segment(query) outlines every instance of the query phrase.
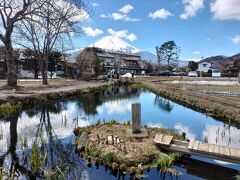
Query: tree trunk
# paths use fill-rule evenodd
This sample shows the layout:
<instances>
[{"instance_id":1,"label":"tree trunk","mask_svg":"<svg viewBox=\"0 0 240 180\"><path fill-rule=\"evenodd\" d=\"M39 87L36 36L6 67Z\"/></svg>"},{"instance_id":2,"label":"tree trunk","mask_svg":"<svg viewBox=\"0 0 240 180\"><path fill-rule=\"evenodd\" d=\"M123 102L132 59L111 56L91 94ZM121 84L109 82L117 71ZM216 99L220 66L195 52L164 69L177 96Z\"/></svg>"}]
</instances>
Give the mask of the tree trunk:
<instances>
[{"instance_id":1,"label":"tree trunk","mask_svg":"<svg viewBox=\"0 0 240 180\"><path fill-rule=\"evenodd\" d=\"M48 85L47 72L48 71L42 70L42 84L44 85Z\"/></svg>"},{"instance_id":2,"label":"tree trunk","mask_svg":"<svg viewBox=\"0 0 240 180\"><path fill-rule=\"evenodd\" d=\"M47 58L44 58L43 62L42 75L42 81L43 85L48 85L48 62Z\"/></svg>"},{"instance_id":3,"label":"tree trunk","mask_svg":"<svg viewBox=\"0 0 240 180\"><path fill-rule=\"evenodd\" d=\"M34 62L34 79L38 79L38 66L37 62Z\"/></svg>"},{"instance_id":4,"label":"tree trunk","mask_svg":"<svg viewBox=\"0 0 240 180\"><path fill-rule=\"evenodd\" d=\"M14 51L12 47L11 42L5 44L7 51L7 55L6 59L7 58L6 62L7 66L7 83L8 85L13 87L17 86L17 64L16 60L17 61L15 56L14 55Z\"/></svg>"},{"instance_id":5,"label":"tree trunk","mask_svg":"<svg viewBox=\"0 0 240 180\"><path fill-rule=\"evenodd\" d=\"M42 84L44 85L48 85L47 76L47 71L44 69L46 69L45 66L46 68L46 63L45 59L41 59L40 62L40 67L42 78Z\"/></svg>"}]
</instances>

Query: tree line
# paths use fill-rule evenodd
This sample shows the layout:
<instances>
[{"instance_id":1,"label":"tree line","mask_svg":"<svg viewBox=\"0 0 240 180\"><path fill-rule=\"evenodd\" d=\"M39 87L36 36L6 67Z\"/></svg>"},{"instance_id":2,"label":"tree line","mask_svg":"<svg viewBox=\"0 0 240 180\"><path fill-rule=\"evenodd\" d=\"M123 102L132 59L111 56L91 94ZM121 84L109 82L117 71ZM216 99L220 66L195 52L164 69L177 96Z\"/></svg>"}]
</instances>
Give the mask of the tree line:
<instances>
[{"instance_id":1,"label":"tree line","mask_svg":"<svg viewBox=\"0 0 240 180\"><path fill-rule=\"evenodd\" d=\"M49 59L51 55L51 52L56 51L64 46L63 45L67 46L67 41L71 39L71 34L80 32L82 23L87 19L89 15L87 6L85 0L0 0L0 26L2 30L0 34L0 39L6 50L6 56L5 60L7 69L7 84L12 87L17 86L17 67L18 57L14 50L14 46L20 46L26 49L34 50L35 56L38 60L43 84L48 85L48 75Z\"/></svg>"}]
</instances>

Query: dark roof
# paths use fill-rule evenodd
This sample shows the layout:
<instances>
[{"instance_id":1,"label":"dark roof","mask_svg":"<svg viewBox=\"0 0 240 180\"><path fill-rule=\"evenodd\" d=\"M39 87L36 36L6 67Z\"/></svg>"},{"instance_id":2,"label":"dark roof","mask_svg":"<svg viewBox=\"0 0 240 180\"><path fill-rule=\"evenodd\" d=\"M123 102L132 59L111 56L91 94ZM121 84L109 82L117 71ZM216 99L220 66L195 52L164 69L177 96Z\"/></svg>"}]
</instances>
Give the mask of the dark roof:
<instances>
[{"instance_id":1,"label":"dark roof","mask_svg":"<svg viewBox=\"0 0 240 180\"><path fill-rule=\"evenodd\" d=\"M137 57L123 57L124 60L129 61L139 61L141 59Z\"/></svg>"},{"instance_id":2,"label":"dark roof","mask_svg":"<svg viewBox=\"0 0 240 180\"><path fill-rule=\"evenodd\" d=\"M97 56L100 57L113 58L115 58L115 56L109 53L105 52L101 53L97 53Z\"/></svg>"}]
</instances>

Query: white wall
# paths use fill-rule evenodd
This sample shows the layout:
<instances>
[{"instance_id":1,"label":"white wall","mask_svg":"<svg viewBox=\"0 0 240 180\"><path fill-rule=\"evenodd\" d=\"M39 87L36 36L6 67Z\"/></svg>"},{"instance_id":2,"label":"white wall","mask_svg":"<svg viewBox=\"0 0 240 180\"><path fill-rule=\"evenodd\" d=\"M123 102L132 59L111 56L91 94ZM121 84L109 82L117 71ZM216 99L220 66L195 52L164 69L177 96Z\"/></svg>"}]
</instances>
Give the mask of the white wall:
<instances>
[{"instance_id":1,"label":"white wall","mask_svg":"<svg viewBox=\"0 0 240 180\"><path fill-rule=\"evenodd\" d=\"M210 64L212 63L206 62L202 62L198 64L198 71L207 72L208 72L208 71L212 65Z\"/></svg>"}]
</instances>

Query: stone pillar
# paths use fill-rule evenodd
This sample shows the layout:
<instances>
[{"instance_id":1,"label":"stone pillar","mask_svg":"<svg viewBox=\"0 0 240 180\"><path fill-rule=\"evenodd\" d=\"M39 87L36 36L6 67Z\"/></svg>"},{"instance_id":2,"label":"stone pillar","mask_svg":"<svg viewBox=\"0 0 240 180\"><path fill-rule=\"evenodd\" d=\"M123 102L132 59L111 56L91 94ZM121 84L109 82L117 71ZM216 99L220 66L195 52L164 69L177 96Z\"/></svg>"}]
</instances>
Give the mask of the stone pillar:
<instances>
[{"instance_id":1,"label":"stone pillar","mask_svg":"<svg viewBox=\"0 0 240 180\"><path fill-rule=\"evenodd\" d=\"M132 104L132 133L141 133L141 104L139 103L136 103Z\"/></svg>"}]
</instances>

